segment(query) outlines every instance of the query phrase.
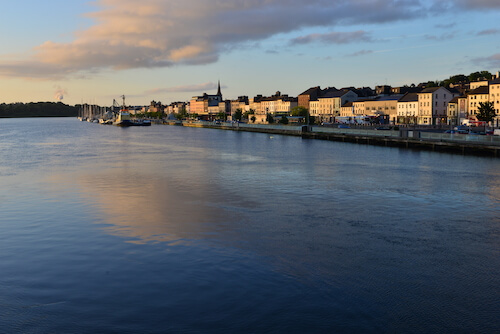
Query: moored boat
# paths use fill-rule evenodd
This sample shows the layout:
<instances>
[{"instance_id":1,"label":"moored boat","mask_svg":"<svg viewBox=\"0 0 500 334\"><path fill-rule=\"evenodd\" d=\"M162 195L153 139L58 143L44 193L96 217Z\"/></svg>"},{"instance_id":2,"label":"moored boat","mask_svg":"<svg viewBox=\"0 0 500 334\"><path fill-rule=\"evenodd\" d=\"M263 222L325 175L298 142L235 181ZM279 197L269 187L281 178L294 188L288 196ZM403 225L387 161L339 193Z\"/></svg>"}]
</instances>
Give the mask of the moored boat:
<instances>
[{"instance_id":1,"label":"moored boat","mask_svg":"<svg viewBox=\"0 0 500 334\"><path fill-rule=\"evenodd\" d=\"M113 123L113 125L124 127L134 126L133 122L131 120L130 114L125 104L125 97L124 95L122 96L123 102L122 107Z\"/></svg>"}]
</instances>

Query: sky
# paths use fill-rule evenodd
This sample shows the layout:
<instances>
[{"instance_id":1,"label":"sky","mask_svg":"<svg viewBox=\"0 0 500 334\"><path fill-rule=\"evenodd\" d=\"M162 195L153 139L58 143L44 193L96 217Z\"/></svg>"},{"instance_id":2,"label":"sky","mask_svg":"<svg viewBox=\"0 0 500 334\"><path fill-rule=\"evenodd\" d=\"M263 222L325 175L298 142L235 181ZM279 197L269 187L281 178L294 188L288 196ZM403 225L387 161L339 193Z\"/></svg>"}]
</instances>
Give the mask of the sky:
<instances>
[{"instance_id":1,"label":"sky","mask_svg":"<svg viewBox=\"0 0 500 334\"><path fill-rule=\"evenodd\" d=\"M221 0L15 0L3 0L0 16L0 103L51 101L61 101L68 104L93 103L105 106L125 95L127 104L148 105L153 100L167 104L177 101L187 101L194 95L215 94L220 79L224 99L234 99L242 95L252 97L258 94L269 96L277 92L296 96L310 87L373 87L380 85L402 86L433 80L443 80L455 74L467 74L484 70L494 73L500 71L500 0Z\"/></svg>"}]
</instances>

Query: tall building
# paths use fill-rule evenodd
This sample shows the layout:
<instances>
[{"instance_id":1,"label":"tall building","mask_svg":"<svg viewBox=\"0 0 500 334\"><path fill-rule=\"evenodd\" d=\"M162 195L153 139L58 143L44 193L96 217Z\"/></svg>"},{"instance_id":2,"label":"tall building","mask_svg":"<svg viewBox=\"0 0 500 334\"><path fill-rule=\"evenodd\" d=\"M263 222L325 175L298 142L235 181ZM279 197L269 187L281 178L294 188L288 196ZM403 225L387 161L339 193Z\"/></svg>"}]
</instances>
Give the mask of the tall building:
<instances>
[{"instance_id":1,"label":"tall building","mask_svg":"<svg viewBox=\"0 0 500 334\"><path fill-rule=\"evenodd\" d=\"M190 105L190 114L197 114L200 119L208 120L214 118L218 113L219 103L223 101L221 90L220 81L218 83L218 89L216 95L210 95L206 93L200 96L193 96L189 103Z\"/></svg>"}]
</instances>

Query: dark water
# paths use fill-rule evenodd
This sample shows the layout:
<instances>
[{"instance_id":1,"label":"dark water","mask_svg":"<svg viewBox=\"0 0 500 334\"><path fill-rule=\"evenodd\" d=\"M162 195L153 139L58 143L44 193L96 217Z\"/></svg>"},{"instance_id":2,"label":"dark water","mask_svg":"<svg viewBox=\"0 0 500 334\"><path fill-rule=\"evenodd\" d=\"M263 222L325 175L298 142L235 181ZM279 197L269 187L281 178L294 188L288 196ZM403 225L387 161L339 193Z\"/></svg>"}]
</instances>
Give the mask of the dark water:
<instances>
[{"instance_id":1,"label":"dark water","mask_svg":"<svg viewBox=\"0 0 500 334\"><path fill-rule=\"evenodd\" d=\"M65 119L0 119L0 333L258 333L411 332L415 333L500 332L500 160L342 143L303 140L295 137L166 126L125 129Z\"/></svg>"}]
</instances>

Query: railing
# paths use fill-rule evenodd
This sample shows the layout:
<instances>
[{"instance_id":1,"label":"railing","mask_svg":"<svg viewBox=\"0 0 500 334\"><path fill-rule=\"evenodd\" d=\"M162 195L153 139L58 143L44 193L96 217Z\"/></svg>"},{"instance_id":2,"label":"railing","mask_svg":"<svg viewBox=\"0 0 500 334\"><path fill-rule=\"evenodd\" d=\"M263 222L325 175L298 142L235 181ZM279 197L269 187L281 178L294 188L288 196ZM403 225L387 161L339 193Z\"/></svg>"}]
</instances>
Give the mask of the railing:
<instances>
[{"instance_id":1,"label":"railing","mask_svg":"<svg viewBox=\"0 0 500 334\"><path fill-rule=\"evenodd\" d=\"M400 132L393 130L384 130L362 129L339 128L323 127L312 127L312 132L321 133L331 133L338 134L357 135L368 136L387 137L400 137Z\"/></svg>"},{"instance_id":2,"label":"railing","mask_svg":"<svg viewBox=\"0 0 500 334\"><path fill-rule=\"evenodd\" d=\"M495 145L500 145L500 136L467 134L452 134L437 132L427 132L414 129L404 128L404 130L382 130L355 128L342 128L318 126L310 126L310 133L317 133L359 136L384 137L407 139L401 136L403 132L408 134L408 139L417 139L432 141L452 142L456 143L465 142ZM188 121L183 121L183 123L198 124L203 126L231 128L254 129L294 132L298 134L302 133L303 125L262 124L241 123L233 122Z\"/></svg>"},{"instance_id":3,"label":"railing","mask_svg":"<svg viewBox=\"0 0 500 334\"><path fill-rule=\"evenodd\" d=\"M486 143L490 143L494 145L500 145L500 136L487 135L465 134L456 134L440 133L424 132L420 132L420 138L426 140L424 139L434 140L454 142L462 142L466 141L467 142Z\"/></svg>"},{"instance_id":4,"label":"railing","mask_svg":"<svg viewBox=\"0 0 500 334\"><path fill-rule=\"evenodd\" d=\"M263 129L268 130L295 131L298 133L302 131L302 126L291 125L273 124L253 124L249 123L227 122L222 122L200 121L183 121L183 123L192 124L197 124L205 126L216 127L244 128Z\"/></svg>"}]
</instances>

